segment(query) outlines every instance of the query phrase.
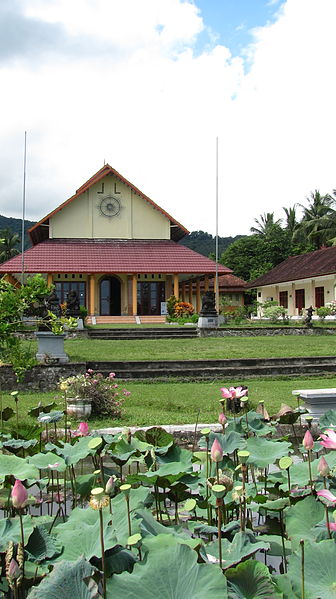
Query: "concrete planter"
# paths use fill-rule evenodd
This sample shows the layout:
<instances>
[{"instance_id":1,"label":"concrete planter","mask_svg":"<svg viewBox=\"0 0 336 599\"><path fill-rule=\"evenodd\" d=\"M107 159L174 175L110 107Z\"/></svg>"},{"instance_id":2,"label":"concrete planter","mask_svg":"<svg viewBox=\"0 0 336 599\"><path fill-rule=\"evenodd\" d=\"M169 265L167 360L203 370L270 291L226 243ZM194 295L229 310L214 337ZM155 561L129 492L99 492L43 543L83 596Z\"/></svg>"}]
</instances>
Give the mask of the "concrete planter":
<instances>
[{"instance_id":1,"label":"concrete planter","mask_svg":"<svg viewBox=\"0 0 336 599\"><path fill-rule=\"evenodd\" d=\"M36 333L36 337L38 341L38 350L36 356L36 358L39 362L47 364L56 364L65 363L69 361L69 357L64 350L64 343L65 335L56 335L49 331L41 331Z\"/></svg>"},{"instance_id":2,"label":"concrete planter","mask_svg":"<svg viewBox=\"0 0 336 599\"><path fill-rule=\"evenodd\" d=\"M74 398L67 398L67 414L71 417L77 420L86 420L90 417L92 409L92 404L91 399L81 398L76 397Z\"/></svg>"}]
</instances>

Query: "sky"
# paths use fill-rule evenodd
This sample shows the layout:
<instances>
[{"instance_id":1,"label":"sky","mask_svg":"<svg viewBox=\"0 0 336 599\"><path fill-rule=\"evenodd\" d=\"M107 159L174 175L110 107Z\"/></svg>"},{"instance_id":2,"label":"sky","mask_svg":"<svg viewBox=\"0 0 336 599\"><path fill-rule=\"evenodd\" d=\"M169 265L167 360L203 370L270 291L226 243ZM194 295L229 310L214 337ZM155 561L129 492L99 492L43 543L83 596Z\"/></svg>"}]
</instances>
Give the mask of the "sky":
<instances>
[{"instance_id":1,"label":"sky","mask_svg":"<svg viewBox=\"0 0 336 599\"><path fill-rule=\"evenodd\" d=\"M27 133L26 219L39 220L65 200L107 162L187 228L216 233L216 138L218 142L218 231L221 236L247 234L263 212L274 212L276 218L284 218L283 208L304 203L313 190L330 194L336 187L334 147L336 137L335 82L336 45L334 39L336 16L336 0L0 0L0 215L18 217L22 215L24 131Z\"/></svg>"}]
</instances>

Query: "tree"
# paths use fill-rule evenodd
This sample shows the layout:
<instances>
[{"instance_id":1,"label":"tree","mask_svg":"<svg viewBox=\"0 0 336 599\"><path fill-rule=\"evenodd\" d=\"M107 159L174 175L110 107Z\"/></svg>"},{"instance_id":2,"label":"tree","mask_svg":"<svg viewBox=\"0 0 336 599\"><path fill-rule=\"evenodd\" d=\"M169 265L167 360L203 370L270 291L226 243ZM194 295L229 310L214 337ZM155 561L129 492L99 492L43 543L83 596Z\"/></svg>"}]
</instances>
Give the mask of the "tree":
<instances>
[{"instance_id":1,"label":"tree","mask_svg":"<svg viewBox=\"0 0 336 599\"><path fill-rule=\"evenodd\" d=\"M330 239L336 235L336 213L334 208L335 201L330 194L322 195L316 190L310 194L310 198L307 198L308 206L299 204L303 211L303 217L298 227L293 236L293 240L301 240L305 239L316 249L318 249L327 243Z\"/></svg>"},{"instance_id":2,"label":"tree","mask_svg":"<svg viewBox=\"0 0 336 599\"><path fill-rule=\"evenodd\" d=\"M260 220L254 218L254 222L259 226L257 227L251 227L250 231L255 234L262 236L267 237L273 233L273 226L280 227L282 220L280 219L274 221L274 212L270 213L265 213L260 216Z\"/></svg>"},{"instance_id":3,"label":"tree","mask_svg":"<svg viewBox=\"0 0 336 599\"><path fill-rule=\"evenodd\" d=\"M284 211L286 216L286 223L285 227L289 234L291 239L293 238L294 232L295 232L297 228L299 223L298 223L296 215L296 204L292 205L294 206L288 208L284 207L283 208Z\"/></svg>"},{"instance_id":4,"label":"tree","mask_svg":"<svg viewBox=\"0 0 336 599\"><path fill-rule=\"evenodd\" d=\"M0 263L4 262L8 260L14 256L20 253L16 247L20 240L19 234L15 233L8 229L4 229L0 231Z\"/></svg>"}]
</instances>

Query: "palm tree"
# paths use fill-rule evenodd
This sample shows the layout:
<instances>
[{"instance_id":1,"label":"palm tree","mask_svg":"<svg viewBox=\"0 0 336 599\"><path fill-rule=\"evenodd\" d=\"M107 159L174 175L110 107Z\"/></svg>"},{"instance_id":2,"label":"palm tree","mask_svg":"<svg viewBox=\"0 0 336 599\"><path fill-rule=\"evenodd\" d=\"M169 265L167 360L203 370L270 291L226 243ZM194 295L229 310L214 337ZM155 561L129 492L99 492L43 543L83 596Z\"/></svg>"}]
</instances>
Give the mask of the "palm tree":
<instances>
[{"instance_id":1,"label":"palm tree","mask_svg":"<svg viewBox=\"0 0 336 599\"><path fill-rule=\"evenodd\" d=\"M286 216L286 229L289 233L291 239L298 225L298 222L296 216L296 204L292 205L294 206L288 208L284 207L283 208L284 211Z\"/></svg>"},{"instance_id":2,"label":"palm tree","mask_svg":"<svg viewBox=\"0 0 336 599\"><path fill-rule=\"evenodd\" d=\"M254 219L255 223L259 226L257 227L259 228L253 227L249 228L251 232L265 237L269 235L272 231L275 226L280 226L282 221L281 219L274 221L274 212L270 213L265 213L260 216L260 220Z\"/></svg>"},{"instance_id":3,"label":"palm tree","mask_svg":"<svg viewBox=\"0 0 336 599\"><path fill-rule=\"evenodd\" d=\"M303 210L303 216L298 228L294 234L294 238L298 238L303 237L317 249L329 241L336 235L336 213L334 207L335 201L330 194L322 195L316 190L310 194L310 198L307 198L309 206L299 205Z\"/></svg>"},{"instance_id":4,"label":"palm tree","mask_svg":"<svg viewBox=\"0 0 336 599\"><path fill-rule=\"evenodd\" d=\"M20 253L16 247L20 240L19 234L15 233L8 229L4 229L0 231L0 261L1 263L8 260L14 256Z\"/></svg>"}]
</instances>

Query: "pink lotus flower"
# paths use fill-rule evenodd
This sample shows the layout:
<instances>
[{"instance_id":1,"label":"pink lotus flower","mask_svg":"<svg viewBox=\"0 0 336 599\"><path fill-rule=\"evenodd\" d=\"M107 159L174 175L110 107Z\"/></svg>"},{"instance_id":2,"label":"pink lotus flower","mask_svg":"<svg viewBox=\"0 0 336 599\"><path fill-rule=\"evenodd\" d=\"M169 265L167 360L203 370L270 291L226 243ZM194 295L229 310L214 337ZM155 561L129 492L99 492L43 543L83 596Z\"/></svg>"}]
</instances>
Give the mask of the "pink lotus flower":
<instances>
[{"instance_id":1,"label":"pink lotus flower","mask_svg":"<svg viewBox=\"0 0 336 599\"><path fill-rule=\"evenodd\" d=\"M9 565L8 573L8 577L12 580L17 580L20 576L22 573L21 569L20 569L18 564L14 558L12 558Z\"/></svg>"},{"instance_id":2,"label":"pink lotus flower","mask_svg":"<svg viewBox=\"0 0 336 599\"><path fill-rule=\"evenodd\" d=\"M333 523L329 523L329 530L334 531L332 532L336 531L336 522L331 522Z\"/></svg>"},{"instance_id":3,"label":"pink lotus flower","mask_svg":"<svg viewBox=\"0 0 336 599\"><path fill-rule=\"evenodd\" d=\"M336 503L336 496L332 494L329 490L325 489L318 491L317 494L320 497L322 497L333 503Z\"/></svg>"},{"instance_id":4,"label":"pink lotus flower","mask_svg":"<svg viewBox=\"0 0 336 599\"><path fill-rule=\"evenodd\" d=\"M227 388L221 388L220 390L222 394L222 397L226 399L230 399L232 398L232 394L230 390Z\"/></svg>"},{"instance_id":5,"label":"pink lotus flower","mask_svg":"<svg viewBox=\"0 0 336 599\"><path fill-rule=\"evenodd\" d=\"M88 436L89 432L89 427L87 422L80 422L78 428L78 430L82 436Z\"/></svg>"},{"instance_id":6,"label":"pink lotus flower","mask_svg":"<svg viewBox=\"0 0 336 599\"><path fill-rule=\"evenodd\" d=\"M247 396L246 395L248 391L247 389L244 389L240 386L236 387L230 387L229 392L230 390L232 398L237 398L239 399L245 396Z\"/></svg>"},{"instance_id":7,"label":"pink lotus flower","mask_svg":"<svg viewBox=\"0 0 336 599\"><path fill-rule=\"evenodd\" d=\"M54 464L48 464L48 468L51 470L56 470L60 464L59 462L55 462Z\"/></svg>"},{"instance_id":8,"label":"pink lotus flower","mask_svg":"<svg viewBox=\"0 0 336 599\"><path fill-rule=\"evenodd\" d=\"M302 443L304 448L309 451L310 450L312 450L314 446L314 441L312 436L309 430L307 430L304 436L303 441Z\"/></svg>"},{"instance_id":9,"label":"pink lotus flower","mask_svg":"<svg viewBox=\"0 0 336 599\"><path fill-rule=\"evenodd\" d=\"M220 462L222 460L223 456L223 450L221 445L217 439L215 439L212 445L211 450L211 457L212 461L216 462Z\"/></svg>"},{"instance_id":10,"label":"pink lotus flower","mask_svg":"<svg viewBox=\"0 0 336 599\"><path fill-rule=\"evenodd\" d=\"M109 374L109 378L112 379L116 376L114 372L110 372Z\"/></svg>"},{"instance_id":11,"label":"pink lotus flower","mask_svg":"<svg viewBox=\"0 0 336 599\"><path fill-rule=\"evenodd\" d=\"M322 456L319 461L317 468L320 475L320 476L325 477L326 477L329 475L330 469L328 464L324 457L325 456Z\"/></svg>"},{"instance_id":12,"label":"pink lotus flower","mask_svg":"<svg viewBox=\"0 0 336 599\"><path fill-rule=\"evenodd\" d=\"M335 431L331 429L327 429L324 434L319 435L322 439L323 440L319 443L326 448L332 449L336 449L336 435Z\"/></svg>"},{"instance_id":13,"label":"pink lotus flower","mask_svg":"<svg viewBox=\"0 0 336 599\"><path fill-rule=\"evenodd\" d=\"M220 412L218 419L219 424L220 424L224 427L227 421L227 419L224 413L222 412Z\"/></svg>"},{"instance_id":14,"label":"pink lotus flower","mask_svg":"<svg viewBox=\"0 0 336 599\"><path fill-rule=\"evenodd\" d=\"M111 476L108 480L105 487L105 493L109 495L111 495L112 494L115 487L116 476Z\"/></svg>"},{"instance_id":15,"label":"pink lotus flower","mask_svg":"<svg viewBox=\"0 0 336 599\"><path fill-rule=\"evenodd\" d=\"M18 509L22 509L26 504L28 497L28 493L26 489L20 480L16 479L14 486L11 493L12 504L14 508Z\"/></svg>"}]
</instances>

